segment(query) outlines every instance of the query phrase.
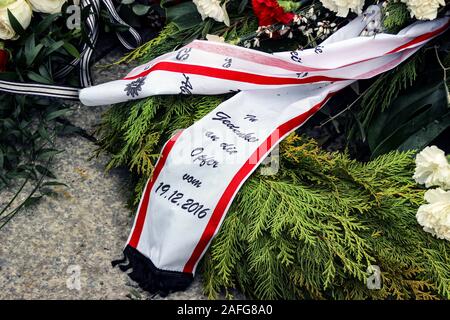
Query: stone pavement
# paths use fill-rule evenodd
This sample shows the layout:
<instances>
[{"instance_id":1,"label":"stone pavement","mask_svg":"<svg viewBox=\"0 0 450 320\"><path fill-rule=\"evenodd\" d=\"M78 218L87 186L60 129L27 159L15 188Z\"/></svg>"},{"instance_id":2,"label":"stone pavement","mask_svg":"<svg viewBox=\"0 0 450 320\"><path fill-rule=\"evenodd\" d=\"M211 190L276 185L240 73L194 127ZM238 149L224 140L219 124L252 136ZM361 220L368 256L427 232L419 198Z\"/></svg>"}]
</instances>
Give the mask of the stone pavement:
<instances>
[{"instance_id":1,"label":"stone pavement","mask_svg":"<svg viewBox=\"0 0 450 320\"><path fill-rule=\"evenodd\" d=\"M66 183L69 187L56 187L57 195L43 199L39 204L22 212L0 231L0 299L150 299L150 295L142 291L123 273L117 268L113 269L110 264L111 260L121 257L121 251L130 231L134 216L125 206L127 194L127 174L125 170L114 170L105 174L104 169L107 159L105 155L90 160L96 147L93 143L77 135L56 138L56 147L65 151L58 155L52 170L57 176L59 181ZM72 113L68 118L72 123L92 133L99 122L102 114L109 106L87 107L75 105ZM122 65L106 69L93 68L96 84L119 78L130 70L129 66ZM205 299L200 281L198 278L187 291L170 295L164 299ZM118 54L111 54L101 61L101 65L118 59ZM3 191L0 195L0 205L9 199L11 194ZM80 287L75 280L79 274ZM157 296L153 299L161 299Z\"/></svg>"}]
</instances>

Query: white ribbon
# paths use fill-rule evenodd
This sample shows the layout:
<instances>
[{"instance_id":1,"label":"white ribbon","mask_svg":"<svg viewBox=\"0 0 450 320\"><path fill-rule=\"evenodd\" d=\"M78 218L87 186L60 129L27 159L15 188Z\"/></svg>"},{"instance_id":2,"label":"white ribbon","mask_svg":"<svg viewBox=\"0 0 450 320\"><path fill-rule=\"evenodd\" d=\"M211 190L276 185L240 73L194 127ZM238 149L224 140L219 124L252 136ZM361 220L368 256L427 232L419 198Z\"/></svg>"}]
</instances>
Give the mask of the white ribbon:
<instances>
[{"instance_id":1,"label":"white ribbon","mask_svg":"<svg viewBox=\"0 0 450 320\"><path fill-rule=\"evenodd\" d=\"M332 95L357 80L370 78L395 67L413 54L429 40L445 31L450 23L448 17L426 22L417 22L400 31L397 35L379 34L373 37L360 37L368 22L380 16L378 7L370 6L365 17L358 17L315 48L299 51L270 54L221 43L195 41L175 52L169 53L136 68L123 79L84 89L80 92L80 100L87 105L109 104L161 94L218 94L240 91L192 126L177 134L165 145L152 177L148 182L141 200L135 222L125 250L132 267L139 269L146 263L171 274L193 275L199 262L218 230L233 199L241 186L278 142L301 125L324 105ZM134 278L150 291L180 289L159 273L153 273L151 277L160 277L159 283L148 284L149 278L134 274Z\"/></svg>"}]
</instances>

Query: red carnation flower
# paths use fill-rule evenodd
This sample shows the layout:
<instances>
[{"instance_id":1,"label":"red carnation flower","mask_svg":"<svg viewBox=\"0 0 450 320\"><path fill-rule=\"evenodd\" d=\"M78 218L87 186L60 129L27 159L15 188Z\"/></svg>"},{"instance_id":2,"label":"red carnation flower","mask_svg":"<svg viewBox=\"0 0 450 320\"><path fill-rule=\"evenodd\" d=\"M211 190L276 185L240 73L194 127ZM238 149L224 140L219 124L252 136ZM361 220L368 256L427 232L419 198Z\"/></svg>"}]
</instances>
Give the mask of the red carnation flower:
<instances>
[{"instance_id":1,"label":"red carnation flower","mask_svg":"<svg viewBox=\"0 0 450 320\"><path fill-rule=\"evenodd\" d=\"M9 55L8 51L3 48L3 43L0 43L0 72L2 72L6 71L7 64L9 59Z\"/></svg>"},{"instance_id":2,"label":"red carnation flower","mask_svg":"<svg viewBox=\"0 0 450 320\"><path fill-rule=\"evenodd\" d=\"M258 19L260 26L264 26L271 25L275 23L279 22L283 24L289 24L294 17L294 13L285 12L283 8L278 4L277 0L252 0L252 4L254 12Z\"/></svg>"}]
</instances>

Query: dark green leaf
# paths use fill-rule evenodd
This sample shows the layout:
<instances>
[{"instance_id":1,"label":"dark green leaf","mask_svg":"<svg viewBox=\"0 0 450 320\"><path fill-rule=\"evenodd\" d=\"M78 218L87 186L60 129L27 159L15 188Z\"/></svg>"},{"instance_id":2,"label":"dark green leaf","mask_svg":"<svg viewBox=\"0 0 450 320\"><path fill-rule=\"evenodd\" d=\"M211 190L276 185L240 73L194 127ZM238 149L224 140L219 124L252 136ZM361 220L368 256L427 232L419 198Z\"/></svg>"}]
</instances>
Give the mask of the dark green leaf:
<instances>
[{"instance_id":1,"label":"dark green leaf","mask_svg":"<svg viewBox=\"0 0 450 320\"><path fill-rule=\"evenodd\" d=\"M8 118L4 118L6 119L0 119L0 123L7 129L10 129L14 127L16 123L12 119Z\"/></svg>"},{"instance_id":2,"label":"dark green leaf","mask_svg":"<svg viewBox=\"0 0 450 320\"><path fill-rule=\"evenodd\" d=\"M444 93L445 88L442 85L442 81L437 84L426 87L414 87L392 103L392 108L388 108L385 112L381 112L372 122L368 130L368 139L369 145L372 150L383 140L398 128L399 124L403 123L412 118L422 108L426 107L428 105L420 103L424 98L428 99L429 104ZM446 105L442 111L445 112Z\"/></svg>"},{"instance_id":3,"label":"dark green leaf","mask_svg":"<svg viewBox=\"0 0 450 320\"><path fill-rule=\"evenodd\" d=\"M53 179L56 179L56 176L47 168L40 165L36 165L36 169L40 174Z\"/></svg>"},{"instance_id":4,"label":"dark green leaf","mask_svg":"<svg viewBox=\"0 0 450 320\"><path fill-rule=\"evenodd\" d=\"M0 169L2 169L4 165L4 154L1 148L0 151Z\"/></svg>"},{"instance_id":5,"label":"dark green leaf","mask_svg":"<svg viewBox=\"0 0 450 320\"><path fill-rule=\"evenodd\" d=\"M372 151L372 157L376 156L401 147L404 151L406 147L415 149L431 141L441 132L445 129L445 121L442 122L443 117L449 112L447 94L447 89L445 84L442 80L439 84L435 85L420 87L413 87L404 94L397 98L389 109L379 114L370 125L368 132L369 145ZM417 144L413 144L414 137L421 137Z\"/></svg>"},{"instance_id":6,"label":"dark green leaf","mask_svg":"<svg viewBox=\"0 0 450 320\"><path fill-rule=\"evenodd\" d=\"M46 54L47 56L51 55L51 54L59 49L64 46L65 42L62 40L58 41L57 41L51 44L47 47Z\"/></svg>"},{"instance_id":7,"label":"dark green leaf","mask_svg":"<svg viewBox=\"0 0 450 320\"><path fill-rule=\"evenodd\" d=\"M242 14L246 7L248 3L248 0L241 0L240 4L238 8L238 14Z\"/></svg>"},{"instance_id":8,"label":"dark green leaf","mask_svg":"<svg viewBox=\"0 0 450 320\"><path fill-rule=\"evenodd\" d=\"M398 148L400 150L409 150L413 149L420 150L427 146L427 145L449 127L450 127L450 112L449 112L440 119L434 121L415 133L415 134L411 136L402 143Z\"/></svg>"},{"instance_id":9,"label":"dark green leaf","mask_svg":"<svg viewBox=\"0 0 450 320\"><path fill-rule=\"evenodd\" d=\"M188 29L197 26L202 23L201 17L197 10L197 9L194 3L189 1L190 2L184 2L177 5L171 6L166 8L166 17L168 21L172 22L181 30Z\"/></svg>"},{"instance_id":10,"label":"dark green leaf","mask_svg":"<svg viewBox=\"0 0 450 320\"><path fill-rule=\"evenodd\" d=\"M35 197L30 197L25 200L23 204L24 207L29 207L34 205L38 203L42 198L42 196L33 196Z\"/></svg>"},{"instance_id":11,"label":"dark green leaf","mask_svg":"<svg viewBox=\"0 0 450 320\"><path fill-rule=\"evenodd\" d=\"M55 181L47 181L43 183L42 184L43 188L45 186L64 186L68 188L70 187L66 184L61 182Z\"/></svg>"},{"instance_id":12,"label":"dark green leaf","mask_svg":"<svg viewBox=\"0 0 450 320\"><path fill-rule=\"evenodd\" d=\"M358 118L355 113L353 113L350 109L350 112L353 116L353 118L357 125L361 136L361 140L364 142L366 141L367 137L363 126L361 122Z\"/></svg>"},{"instance_id":13,"label":"dark green leaf","mask_svg":"<svg viewBox=\"0 0 450 320\"><path fill-rule=\"evenodd\" d=\"M48 29L54 22L59 15L60 14L49 14L51 15L47 15L36 27L35 30L35 34L38 35L39 35L45 31L49 30Z\"/></svg>"},{"instance_id":14,"label":"dark green leaf","mask_svg":"<svg viewBox=\"0 0 450 320\"><path fill-rule=\"evenodd\" d=\"M52 84L52 82L51 80L44 77L32 71L29 71L27 74L28 78L36 82L48 84Z\"/></svg>"},{"instance_id":15,"label":"dark green leaf","mask_svg":"<svg viewBox=\"0 0 450 320\"><path fill-rule=\"evenodd\" d=\"M209 19L204 23L204 26L202 32L202 38L205 38L208 33L209 33L211 28L213 24L213 20Z\"/></svg>"},{"instance_id":16,"label":"dark green leaf","mask_svg":"<svg viewBox=\"0 0 450 320\"><path fill-rule=\"evenodd\" d=\"M40 160L47 160L52 157L62 152L63 151L55 149L49 148L45 148L41 150L40 150L39 154L38 152L37 159Z\"/></svg>"},{"instance_id":17,"label":"dark green leaf","mask_svg":"<svg viewBox=\"0 0 450 320\"><path fill-rule=\"evenodd\" d=\"M9 21L10 21L11 26L15 32L19 35L22 35L25 31L21 24L20 23L15 17L12 12L8 9L7 9Z\"/></svg>"},{"instance_id":18,"label":"dark green leaf","mask_svg":"<svg viewBox=\"0 0 450 320\"><path fill-rule=\"evenodd\" d=\"M40 53L44 47L44 45L40 43L36 45L35 38L34 34L31 34L31 35L27 37L25 42L25 46L23 47L27 66L29 67L34 63L36 58Z\"/></svg>"},{"instance_id":19,"label":"dark green leaf","mask_svg":"<svg viewBox=\"0 0 450 320\"><path fill-rule=\"evenodd\" d=\"M50 142L51 142L51 140L50 136L48 132L44 126L40 126L38 129L38 132L41 137L46 140Z\"/></svg>"},{"instance_id":20,"label":"dark green leaf","mask_svg":"<svg viewBox=\"0 0 450 320\"><path fill-rule=\"evenodd\" d=\"M44 64L43 64L39 66L39 74L45 78L50 79L51 79L51 76L48 69L47 68ZM46 105L48 104L47 102Z\"/></svg>"},{"instance_id":21,"label":"dark green leaf","mask_svg":"<svg viewBox=\"0 0 450 320\"><path fill-rule=\"evenodd\" d=\"M49 121L50 121L59 117L65 115L71 110L67 108L66 109L62 109L60 110L54 111L50 113L46 116L46 120Z\"/></svg>"},{"instance_id":22,"label":"dark green leaf","mask_svg":"<svg viewBox=\"0 0 450 320\"><path fill-rule=\"evenodd\" d=\"M139 16L143 16L143 15L147 14L151 7L147 5L140 4L136 4L134 5L133 5L132 9L135 14Z\"/></svg>"},{"instance_id":23,"label":"dark green leaf","mask_svg":"<svg viewBox=\"0 0 450 320\"><path fill-rule=\"evenodd\" d=\"M63 46L66 51L74 57L76 58L80 58L80 54L76 47L71 44L68 42L64 42Z\"/></svg>"}]
</instances>

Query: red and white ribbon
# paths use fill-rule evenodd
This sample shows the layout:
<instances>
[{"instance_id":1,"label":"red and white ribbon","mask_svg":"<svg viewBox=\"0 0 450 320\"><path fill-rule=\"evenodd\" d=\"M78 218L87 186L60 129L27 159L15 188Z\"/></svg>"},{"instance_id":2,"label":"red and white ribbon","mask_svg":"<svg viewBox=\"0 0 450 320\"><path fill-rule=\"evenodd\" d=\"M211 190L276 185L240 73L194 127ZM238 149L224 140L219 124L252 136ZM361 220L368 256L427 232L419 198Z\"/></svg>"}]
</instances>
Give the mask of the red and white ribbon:
<instances>
[{"instance_id":1,"label":"red and white ribbon","mask_svg":"<svg viewBox=\"0 0 450 320\"><path fill-rule=\"evenodd\" d=\"M445 31L450 23L448 17L426 22L417 22L400 31L397 35L379 34L373 37L359 37L369 20L380 16L378 7L370 6L365 17L358 17L315 48L299 51L270 54L222 43L195 41L179 50L167 54L134 69L123 79L81 90L80 100L87 105L110 104L154 95L171 94L218 94L240 91L230 99L224 102L198 122L177 134L165 144L152 177L148 182L143 194L126 250L132 267L142 273L142 264L151 264L151 277L135 273L134 278L151 291L162 289L168 291L181 288L166 278L181 275L192 277L200 260L216 234L236 194L242 185L278 142L300 126L319 110L333 94L357 80L370 78L395 67L412 55L426 42Z\"/></svg>"}]
</instances>

